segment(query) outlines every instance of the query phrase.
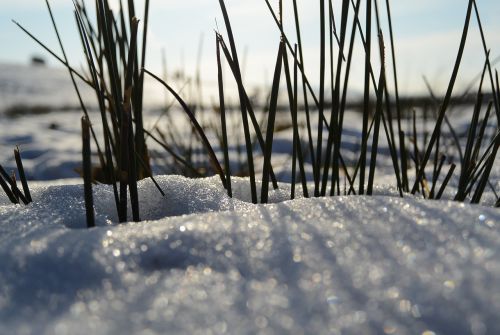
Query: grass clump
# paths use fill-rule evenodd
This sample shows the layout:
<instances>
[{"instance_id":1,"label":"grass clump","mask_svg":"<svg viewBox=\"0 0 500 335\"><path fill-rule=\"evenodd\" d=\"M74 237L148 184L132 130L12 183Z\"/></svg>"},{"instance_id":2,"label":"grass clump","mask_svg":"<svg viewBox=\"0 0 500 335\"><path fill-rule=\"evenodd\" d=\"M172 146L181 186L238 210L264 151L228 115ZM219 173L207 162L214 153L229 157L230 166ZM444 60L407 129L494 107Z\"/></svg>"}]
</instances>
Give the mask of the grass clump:
<instances>
[{"instance_id":1,"label":"grass clump","mask_svg":"<svg viewBox=\"0 0 500 335\"><path fill-rule=\"evenodd\" d=\"M201 176L206 173L195 167L193 156L193 138L198 139L202 150L208 158L203 164L219 175L228 195L232 196L231 177L238 174L231 163L230 146L242 147L246 174L249 178L251 202L269 202L269 187L278 188L278 178L273 167L273 150L283 86L287 98L292 140L291 144L292 184L290 199L297 197L296 184L300 184L304 197L348 194L371 195L377 182L377 161L381 152L381 141L387 143L398 195L421 193L424 198L439 199L449 190L455 200L479 203L488 187L496 194L489 180L500 145L500 92L497 73L491 63L476 0L469 0L455 63L444 97L439 99L430 91L429 96L419 99L406 99L400 96L394 33L392 23L390 1L386 0L384 14L376 0L342 0L339 12L335 12L332 1L320 1L318 27L320 44L318 81L313 84L304 62L304 44L297 1L292 1L293 33L285 31L283 19L283 2L279 0L277 12L268 0L263 0L276 24L279 43L271 88L266 104L262 123L257 120L256 105L250 98L243 80L239 55L229 13L224 0L218 0L224 22L225 34L219 31L215 34L219 96L215 109L220 116L220 125L215 126L221 148L219 153L207 133L214 131L200 121L201 114L195 109L202 104L190 104L167 80L145 69L149 0L145 2L142 40L139 35L139 22L135 15L134 0L128 0L128 12L120 5L118 13L112 11L107 0L97 0L95 8L95 20L91 19L84 1L75 1L75 18L87 64L87 74L81 74L70 65L61 42L62 58L24 29L19 26L68 68L86 118L83 123L84 173L87 200L91 201L89 166L91 141L95 147L100 168L104 176L103 182L113 185L119 221L127 221L128 192L130 197L133 220L140 221L137 180L152 176L146 137L157 142L189 176ZM463 139L459 137L449 121L454 105L461 100L453 97L473 18L478 23L485 61L477 94L463 94L474 105L469 128ZM171 124L164 133L155 127L150 131L143 129L144 77L145 73L160 82L187 115L192 125L190 145L183 152L176 140L176 124ZM345 117L355 104L362 110L362 126L356 158L345 159ZM82 100L76 82L78 78L94 89L99 108L104 139L100 141L96 138L85 104ZM223 79L222 68L228 66L237 89L237 122L242 124L243 145L235 141L239 137L229 131L228 121L230 113L226 103L228 82ZM362 101L350 102L348 96L356 47L361 47L364 64ZM416 109L421 105L425 106L424 121L434 112L432 130L428 129L425 121L422 137ZM258 154L262 154L261 191L257 189L257 159ZM47 1L47 5L56 34L58 29ZM488 139L486 129L493 124L495 131ZM298 121L303 114L305 121L303 128ZM412 181L409 173L412 169L416 172ZM388 23L385 29L380 22ZM449 184L458 185L452 190Z\"/></svg>"},{"instance_id":2,"label":"grass clump","mask_svg":"<svg viewBox=\"0 0 500 335\"><path fill-rule=\"evenodd\" d=\"M377 156L380 152L379 143L383 136L388 145L399 195L420 193L424 198L440 198L453 178L456 168L460 167L461 175L455 193L455 200L463 201L467 198L474 203L479 202L488 186L495 192L488 180L497 155L499 130L498 88L494 84L491 64L476 2L472 0L468 3L462 35L453 70L445 96L437 104L438 108L430 136L421 138L417 130L418 119L413 119L413 136L403 129L403 123L407 121L405 109L414 110L411 104L403 104L399 94L394 37L389 0L385 3L391 49L390 58L386 58L386 47L378 2L364 1L365 17L362 23L359 16L361 1L342 1L340 13L334 13L332 1L321 1L319 8L319 32L320 40L318 93L312 89L304 64L300 20L296 2L292 2L297 46L293 47L282 21L283 6L280 0L278 15L269 1L265 0L286 48L278 52L278 59L292 58L301 75L303 108L307 122L306 144L302 140L301 131L294 120L294 103L297 99L297 83L290 84L290 76L287 74L288 93L293 127L292 168L297 163L297 147L309 149L307 156L298 161L299 165L303 166L305 160L311 164L313 172L312 179L304 181L306 175L297 176L294 167L292 180L301 179L307 196L307 184L314 183L314 196L331 195L341 195L340 176L344 175L349 194L372 194L376 183ZM465 137L465 149L461 144L448 118L456 101L453 96L465 47L469 38L469 30L474 13L479 26L485 54L485 66L477 94L472 101L475 106L469 130ZM358 37L361 43L365 61L362 118L361 144L357 159L350 172L343 157L342 138L344 127L344 115L348 112L347 95L355 43ZM485 142L484 132L492 107L496 112L496 134L489 142ZM482 122L478 122L484 109L483 78L488 72L490 79L491 101ZM268 166L271 166L272 156L265 152L261 202L267 202ZM443 130L444 123L449 128L459 155L459 160L445 154L448 150L446 145L448 133ZM235 44L225 4L220 0L220 5L225 21L230 45ZM270 100L267 138L272 139L274 100ZM278 73L290 74L289 62L277 62L275 69L275 80ZM377 60L371 51L378 44L380 69L377 76L374 65ZM389 67L393 73L393 89L388 85L387 74ZM328 103L326 80L330 68L330 95ZM417 174L410 183L409 171L412 164ZM335 24L335 15L340 14L340 36ZM440 186L441 174L445 161L448 169ZM312 117L316 118L317 127L311 131ZM240 108L243 118L248 106ZM377 29L376 40L372 31L375 24ZM433 172L430 179L427 174L430 168ZM223 37L218 34L218 39L223 42ZM351 34L347 27L351 23ZM296 139L300 139L300 144L296 145ZM255 176L250 175L252 184ZM247 144L248 151L253 144ZM293 187L291 198L295 196ZM273 97L276 89L273 84ZM421 141L423 149L418 148ZM436 99L432 96L426 100ZM385 66L390 62L392 67Z\"/></svg>"},{"instance_id":3,"label":"grass clump","mask_svg":"<svg viewBox=\"0 0 500 335\"><path fill-rule=\"evenodd\" d=\"M26 177L20 153L19 148L15 148L14 151L14 155L20 180L21 180L23 191L18 188L16 175L13 170L10 176L1 164L0 166L0 185L6 195L13 204L18 204L22 202L25 205L27 205L33 201Z\"/></svg>"},{"instance_id":4,"label":"grass clump","mask_svg":"<svg viewBox=\"0 0 500 335\"><path fill-rule=\"evenodd\" d=\"M139 20L135 16L135 8L134 1L128 1L127 11L125 11L120 0L120 10L116 13L112 11L108 0L99 0L95 2L95 17L92 17L85 1L74 1L74 15L87 67L87 73L81 73L73 68L68 61L64 47L59 35L59 29L54 19L49 1L45 1L62 53L61 57L23 27L16 23L26 33L67 67L86 120L84 129L88 129L97 153L99 165L93 168L93 180L113 185L115 202L120 223L127 220L128 197L130 197L133 221L140 221L137 181L152 176L148 149L146 144L143 120L144 75L141 70L145 65L147 45L147 31L149 11L149 0L145 1L142 43L139 42L138 33ZM76 81L77 77L94 90L99 111L101 124L103 131L103 140L98 140L89 117L87 103L83 101Z\"/></svg>"}]
</instances>

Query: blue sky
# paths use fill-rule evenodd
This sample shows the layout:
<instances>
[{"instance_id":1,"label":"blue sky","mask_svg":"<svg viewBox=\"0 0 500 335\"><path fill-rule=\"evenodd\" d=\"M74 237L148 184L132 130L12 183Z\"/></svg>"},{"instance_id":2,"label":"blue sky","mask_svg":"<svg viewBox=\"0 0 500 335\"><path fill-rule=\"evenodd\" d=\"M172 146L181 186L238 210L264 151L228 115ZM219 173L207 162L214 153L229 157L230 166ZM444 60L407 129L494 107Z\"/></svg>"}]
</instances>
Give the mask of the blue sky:
<instances>
[{"instance_id":1,"label":"blue sky","mask_svg":"<svg viewBox=\"0 0 500 335\"><path fill-rule=\"evenodd\" d=\"M451 72L459 42L468 0L398 0L391 3L392 8L401 85L403 91L416 92L424 90L422 75L427 76L436 87L443 87ZM217 21L220 29L224 28L217 0L151 0L151 20L147 66L154 71L161 71L161 52L165 49L169 71L183 67L188 72L194 72L199 39L203 39L202 75L205 82L214 82L216 72L214 31ZM279 35L263 0L226 0L241 56L247 49L245 80L249 83L269 83L279 40ZM10 20L15 19L56 50L58 49L44 0L0 0L0 42L3 47L0 52L0 62L27 63L33 54L47 55L17 28ZM303 28L303 35L306 60L311 78L315 77L318 59L318 1L298 0ZM81 64L81 49L74 25L71 0L51 0L71 63ZM500 19L500 0L477 0L493 58L500 54ZM481 69L484 59L477 29L471 29L471 39L464 57L463 78L471 78ZM285 20L290 21L291 0L284 0ZM362 72L361 66L355 66L354 74ZM359 52L355 62L363 62ZM55 65L56 61L47 56L51 64ZM385 1L379 0L383 11ZM139 7L143 0L137 1ZM359 84L354 81L353 88Z\"/></svg>"}]
</instances>

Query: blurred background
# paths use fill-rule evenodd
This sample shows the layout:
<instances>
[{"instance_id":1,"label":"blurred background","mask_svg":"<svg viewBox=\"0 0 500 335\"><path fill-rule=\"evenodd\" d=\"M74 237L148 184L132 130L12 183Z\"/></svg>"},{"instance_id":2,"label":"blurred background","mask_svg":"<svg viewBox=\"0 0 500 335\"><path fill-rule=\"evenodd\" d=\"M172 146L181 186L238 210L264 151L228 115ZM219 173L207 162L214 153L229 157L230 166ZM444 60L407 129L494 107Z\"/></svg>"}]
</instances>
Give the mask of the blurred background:
<instances>
[{"instance_id":1,"label":"blurred background","mask_svg":"<svg viewBox=\"0 0 500 335\"><path fill-rule=\"evenodd\" d=\"M0 99L4 107L31 100L34 104L71 105L76 101L67 74L58 62L22 32L11 20L17 21L59 54L59 49L44 0L0 0ZM468 0L417 1L409 0L398 0L391 3L401 95L411 96L428 93L423 79L424 75L438 94L445 91L455 59L462 31ZM215 29L224 29L218 0L150 0L151 8L146 66L150 70L171 80L178 79L180 87L184 78L194 78L198 73L203 84L202 96L205 102L216 101L216 80ZM271 81L279 40L279 32L264 1L226 0L243 66L245 84L256 91L267 90ZM319 1L298 0L302 28L306 70L313 84L317 81L319 54ZM70 62L76 68L82 68L83 62L81 46L74 20L72 2L65 0L51 0L52 6ZM463 88L481 71L484 59L477 23L474 17L462 65L457 89ZM500 51L494 48L500 44L500 2L496 0L477 0L488 45L492 48L491 59L497 57ZM350 85L352 92L361 91L363 83L363 54L359 48L354 61L352 81ZM284 0L285 27L291 41L295 40L291 0ZM151 85L146 103L152 105L162 104L165 98L160 88ZM143 16L143 0L137 0L136 11L139 18ZM385 1L379 1L381 16L385 18ZM338 8L340 1L334 1L334 6ZM384 20L382 24L385 30L388 23ZM86 4L91 8L93 0Z\"/></svg>"}]
</instances>

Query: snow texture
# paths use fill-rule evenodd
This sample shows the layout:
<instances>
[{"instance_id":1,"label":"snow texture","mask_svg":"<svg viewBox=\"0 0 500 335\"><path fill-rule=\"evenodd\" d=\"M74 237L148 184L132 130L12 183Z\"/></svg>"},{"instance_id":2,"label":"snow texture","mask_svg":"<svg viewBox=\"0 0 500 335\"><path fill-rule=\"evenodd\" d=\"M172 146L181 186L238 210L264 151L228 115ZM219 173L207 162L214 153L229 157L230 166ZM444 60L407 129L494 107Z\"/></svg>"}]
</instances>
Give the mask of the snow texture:
<instances>
[{"instance_id":1,"label":"snow texture","mask_svg":"<svg viewBox=\"0 0 500 335\"><path fill-rule=\"evenodd\" d=\"M50 186L34 185L34 203L26 207L7 204L5 197L0 200L0 334L391 334L500 334L500 227L500 212L496 209L458 203L386 196L362 197L356 196L286 201L287 185L273 195L274 205L251 205L242 195L249 193L246 179L235 180L236 199L228 199L217 177L195 180L171 176L157 179L168 195L163 199L149 180L140 183L142 217L150 221L116 225L111 190L106 186L95 187L95 196L100 199L96 211L99 227L85 230L81 185Z\"/></svg>"}]
</instances>

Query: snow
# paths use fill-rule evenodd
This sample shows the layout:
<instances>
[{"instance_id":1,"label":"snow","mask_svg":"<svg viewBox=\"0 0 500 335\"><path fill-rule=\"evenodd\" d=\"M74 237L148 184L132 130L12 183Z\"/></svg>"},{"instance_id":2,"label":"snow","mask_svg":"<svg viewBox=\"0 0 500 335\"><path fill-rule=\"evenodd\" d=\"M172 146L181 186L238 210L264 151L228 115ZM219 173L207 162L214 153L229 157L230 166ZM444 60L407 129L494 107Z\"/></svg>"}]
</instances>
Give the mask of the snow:
<instances>
[{"instance_id":1,"label":"snow","mask_svg":"<svg viewBox=\"0 0 500 335\"><path fill-rule=\"evenodd\" d=\"M0 333L23 334L225 334L403 334L492 334L500 332L500 258L500 214L497 209L445 201L431 201L408 197L403 199L385 195L370 197L339 197L285 201L287 185L273 195L274 204L254 205L242 200L227 198L218 178L191 179L175 176L162 176L157 180L168 196L162 198L149 180L139 183L143 222L116 225L110 187L101 185L94 188L94 196L100 200L96 208L98 228L84 230L84 209L81 185L49 186L45 183L33 184L34 202L27 207L7 204L6 198L0 199ZM248 179L235 179L236 195L248 194Z\"/></svg>"}]
</instances>

